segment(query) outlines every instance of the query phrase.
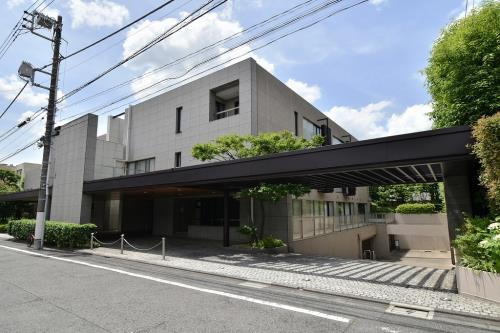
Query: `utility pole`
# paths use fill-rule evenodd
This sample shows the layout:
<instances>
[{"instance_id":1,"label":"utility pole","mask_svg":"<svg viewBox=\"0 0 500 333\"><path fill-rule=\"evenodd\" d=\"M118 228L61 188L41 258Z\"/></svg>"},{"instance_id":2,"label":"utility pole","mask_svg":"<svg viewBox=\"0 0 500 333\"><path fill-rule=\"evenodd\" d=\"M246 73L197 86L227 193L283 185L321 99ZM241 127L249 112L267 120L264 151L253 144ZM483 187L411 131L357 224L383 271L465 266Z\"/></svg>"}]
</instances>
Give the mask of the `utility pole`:
<instances>
[{"instance_id":1,"label":"utility pole","mask_svg":"<svg viewBox=\"0 0 500 333\"><path fill-rule=\"evenodd\" d=\"M19 76L30 79L32 84L38 87L44 88L49 90L49 98L48 102L45 132L43 139L43 156L39 191L38 197L34 243L34 248L39 250L43 248L43 243L45 224L46 203L48 199L48 170L50 155L51 143L56 107L58 76L60 59L60 50L62 27L62 17L59 15L56 21L40 13L34 12L33 14L27 13L31 18L31 20L24 19L32 26L23 25L23 27L29 30L36 35L49 40L53 43L53 48L52 67L50 73L46 72L41 69L33 69L29 63L23 62L19 70ZM50 75L50 88L34 83L34 73L38 71ZM34 31L35 26L39 26L53 30L53 40L47 37Z\"/></svg>"}]
</instances>

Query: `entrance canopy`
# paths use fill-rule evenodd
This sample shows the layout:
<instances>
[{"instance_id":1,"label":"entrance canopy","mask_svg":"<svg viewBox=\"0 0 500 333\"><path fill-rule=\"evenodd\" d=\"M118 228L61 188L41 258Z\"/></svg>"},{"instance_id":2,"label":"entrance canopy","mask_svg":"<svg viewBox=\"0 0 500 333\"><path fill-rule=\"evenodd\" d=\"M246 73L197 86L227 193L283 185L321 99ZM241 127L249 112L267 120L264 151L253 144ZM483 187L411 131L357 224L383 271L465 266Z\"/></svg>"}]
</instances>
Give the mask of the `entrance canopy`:
<instances>
[{"instance_id":1,"label":"entrance canopy","mask_svg":"<svg viewBox=\"0 0 500 333\"><path fill-rule=\"evenodd\" d=\"M322 191L331 191L335 188L380 185L437 182L444 181L444 165L448 162L472 160L468 146L472 141L470 127L463 126L394 136L317 148L236 160L203 164L195 166L176 168L141 174L88 181L84 183L83 192L94 193L105 191L117 191L126 192L141 189L157 190L161 188L172 188L222 190L237 190L263 182L281 183L286 182L301 183Z\"/></svg>"}]
</instances>

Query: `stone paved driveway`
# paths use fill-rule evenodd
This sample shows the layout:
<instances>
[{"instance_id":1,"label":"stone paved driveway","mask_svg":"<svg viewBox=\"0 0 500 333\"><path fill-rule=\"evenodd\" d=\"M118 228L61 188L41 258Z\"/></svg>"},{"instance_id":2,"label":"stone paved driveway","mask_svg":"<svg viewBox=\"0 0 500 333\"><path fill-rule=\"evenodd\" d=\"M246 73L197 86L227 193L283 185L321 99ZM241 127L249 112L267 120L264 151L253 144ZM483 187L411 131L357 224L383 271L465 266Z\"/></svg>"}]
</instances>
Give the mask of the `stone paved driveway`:
<instances>
[{"instance_id":1,"label":"stone paved driveway","mask_svg":"<svg viewBox=\"0 0 500 333\"><path fill-rule=\"evenodd\" d=\"M417 267L392 263L363 260L352 260L291 254L272 255L245 253L241 251L223 249L212 246L203 247L198 243L198 247L184 246L168 248L166 261L162 260L158 252L153 254L127 250L122 256L118 249L102 248L82 251L102 255L140 261L177 268L190 270L269 284L285 286L300 289L317 291L389 302L395 302L425 306L438 309L500 318L500 304L494 303L456 294L454 271L422 267Z\"/></svg>"}]
</instances>

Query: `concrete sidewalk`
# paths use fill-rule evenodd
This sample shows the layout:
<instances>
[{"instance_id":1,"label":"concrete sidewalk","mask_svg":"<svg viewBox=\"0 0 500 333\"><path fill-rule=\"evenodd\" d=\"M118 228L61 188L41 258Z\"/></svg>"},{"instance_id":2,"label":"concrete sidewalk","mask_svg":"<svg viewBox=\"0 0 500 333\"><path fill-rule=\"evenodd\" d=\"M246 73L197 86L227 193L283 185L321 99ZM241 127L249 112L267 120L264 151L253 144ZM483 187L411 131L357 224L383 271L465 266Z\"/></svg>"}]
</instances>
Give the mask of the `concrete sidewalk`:
<instances>
[{"instance_id":1,"label":"concrete sidewalk","mask_svg":"<svg viewBox=\"0 0 500 333\"><path fill-rule=\"evenodd\" d=\"M500 318L500 304L456 294L454 280L454 271L403 265L392 263L363 260L353 260L292 254L279 254L275 255L250 253L233 249L219 248L210 244L203 246L198 245L197 251L189 244L182 247L168 248L166 260L162 260L161 251L145 253L126 249L122 255L119 248L110 248L100 247L93 250L85 249L75 251L82 253L128 260L191 271L286 287L389 303L393 302L417 305L433 308L440 311L493 318ZM131 242L135 245L145 247L151 242ZM0 238L7 239L11 236L0 235Z\"/></svg>"},{"instance_id":2,"label":"concrete sidewalk","mask_svg":"<svg viewBox=\"0 0 500 333\"><path fill-rule=\"evenodd\" d=\"M443 311L460 312L465 314L500 318L500 304L456 294L454 270L447 270L403 265L392 263L363 260L352 260L311 256L296 254L281 254L273 255L265 254L239 253L235 249L211 253L208 249L204 256L199 252L193 253L188 251L183 253L178 249L167 252L166 261L162 260L161 253L144 253L128 250L121 254L119 249L102 247L92 250L78 250L82 252L107 257L119 258L186 270L240 279L255 282L372 300L389 303L394 302L424 306Z\"/></svg>"}]
</instances>

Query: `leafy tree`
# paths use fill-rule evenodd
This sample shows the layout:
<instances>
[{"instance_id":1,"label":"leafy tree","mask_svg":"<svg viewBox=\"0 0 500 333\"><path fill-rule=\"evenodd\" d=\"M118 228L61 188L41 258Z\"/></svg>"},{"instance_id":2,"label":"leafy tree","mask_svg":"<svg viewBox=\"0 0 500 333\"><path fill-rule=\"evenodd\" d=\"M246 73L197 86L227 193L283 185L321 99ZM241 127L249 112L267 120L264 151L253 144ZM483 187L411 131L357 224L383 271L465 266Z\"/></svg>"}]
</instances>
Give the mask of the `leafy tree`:
<instances>
[{"instance_id":1,"label":"leafy tree","mask_svg":"<svg viewBox=\"0 0 500 333\"><path fill-rule=\"evenodd\" d=\"M474 153L479 160L481 167L480 182L487 189L487 193L490 200L490 206L493 211L500 211L500 112L497 112L496 114L490 117L482 117L473 128L473 134L475 141L472 147Z\"/></svg>"},{"instance_id":2,"label":"leafy tree","mask_svg":"<svg viewBox=\"0 0 500 333\"><path fill-rule=\"evenodd\" d=\"M473 125L482 115L492 115L500 110L500 1L486 1L481 7L465 18L456 21L447 26L434 44L431 53L428 66L425 71L428 89L433 99L433 110L430 115L436 128L464 125Z\"/></svg>"},{"instance_id":3,"label":"leafy tree","mask_svg":"<svg viewBox=\"0 0 500 333\"><path fill-rule=\"evenodd\" d=\"M9 170L4 169L0 169L0 193L16 192L20 190L19 183L20 185L20 176L14 172ZM17 211L17 204L10 202L0 202L0 223L6 222L12 216L16 215Z\"/></svg>"},{"instance_id":4,"label":"leafy tree","mask_svg":"<svg viewBox=\"0 0 500 333\"><path fill-rule=\"evenodd\" d=\"M435 205L437 210L442 210L443 206L443 196L438 183L432 183L428 184L416 184L372 186L369 191L375 211L386 212L393 212L397 206L405 203L427 201ZM429 194L430 196L429 201L423 196ZM417 200L414 200L418 197L421 197Z\"/></svg>"},{"instance_id":5,"label":"leafy tree","mask_svg":"<svg viewBox=\"0 0 500 333\"><path fill-rule=\"evenodd\" d=\"M270 154L297 150L317 147L322 145L324 139L320 136L315 136L309 140L295 136L290 131L263 133L255 136L231 134L218 137L212 142L193 145L192 156L197 159L203 161L213 161L232 160L242 158L260 156ZM292 195L298 197L310 192L310 188L301 184L288 183L282 184L276 184L262 183L256 186L248 188L242 191L242 196L257 199L260 204L261 216L261 221L258 230L260 238L262 239L265 220L265 202L276 203L288 195Z\"/></svg>"},{"instance_id":6,"label":"leafy tree","mask_svg":"<svg viewBox=\"0 0 500 333\"><path fill-rule=\"evenodd\" d=\"M20 176L18 175L14 172L10 170L4 169L0 169L0 193L11 192L15 192L20 190L19 186L20 182Z\"/></svg>"}]
</instances>

